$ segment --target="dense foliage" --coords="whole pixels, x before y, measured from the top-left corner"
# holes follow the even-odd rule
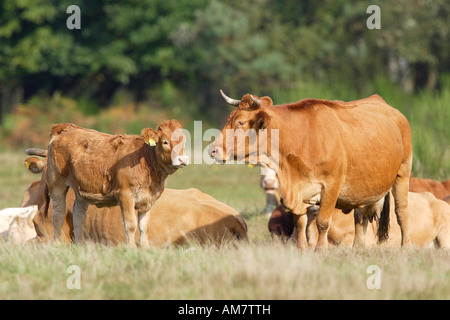
[[[220,115],[213,103],[218,100],[217,89],[222,88],[232,95],[238,96],[248,91],[271,94],[275,88],[296,86],[300,81],[347,82],[363,95],[377,72],[385,74],[411,92],[425,86],[434,89],[439,87],[439,74],[450,69],[449,40],[450,27],[448,23],[450,4],[445,0],[425,0],[373,1],[381,8],[381,29],[370,30],[366,27],[368,2],[364,1],[330,0],[315,1],[237,0],[224,1],[190,0],[2,0],[0,4],[0,74],[1,116],[14,106],[36,94],[52,95],[56,90],[67,96],[95,100],[96,107],[108,107],[115,92],[120,88],[129,92],[134,100],[140,101],[153,97],[155,92],[166,86],[180,89],[181,97],[192,96],[199,111],[214,116]],[[71,15],[65,11],[72,4],[79,5],[81,12],[81,29],[68,30],[65,22]]]

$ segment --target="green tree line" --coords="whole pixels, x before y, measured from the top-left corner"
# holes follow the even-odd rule
[[[156,89],[166,86],[176,88],[181,92],[181,96],[195,102],[195,112],[207,115],[214,119],[221,115],[219,89],[224,89],[229,95],[238,97],[247,92],[268,95],[281,88],[294,88],[301,81],[328,83],[347,83],[360,94],[365,94],[368,86],[380,73],[410,93],[425,88],[439,91],[441,75],[450,69],[449,13],[450,3],[445,0],[351,1],[345,0],[286,0],[282,1],[270,0],[121,0],[1,0],[0,6],[0,120],[18,104],[35,95],[50,95],[57,91],[66,96],[93,100],[101,108],[108,107],[115,92],[120,89],[125,90],[137,101],[148,99]],[[379,5],[381,12],[381,29],[369,30],[365,24],[370,15],[366,10],[370,4]],[[69,5],[78,5],[81,11],[81,29],[67,29],[66,22],[70,15],[66,10]]]

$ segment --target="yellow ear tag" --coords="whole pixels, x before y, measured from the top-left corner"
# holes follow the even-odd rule
[[[30,163],[25,161],[24,164],[25,165],[27,169],[29,169]]]
[[[154,139],[150,138],[149,141],[149,145],[152,146],[156,146],[156,141]]]

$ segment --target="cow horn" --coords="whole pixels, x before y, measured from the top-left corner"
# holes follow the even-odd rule
[[[47,155],[47,150],[43,149],[34,148],[30,148],[25,150],[25,153],[29,155],[33,155],[42,157],[46,157]]]
[[[227,96],[226,96],[222,90],[220,90],[220,92],[224,100],[229,104],[235,106],[239,106],[239,105],[241,101],[239,100],[233,99]]]
[[[251,98],[258,107],[261,106],[261,100],[257,99],[252,95],[251,94]]]

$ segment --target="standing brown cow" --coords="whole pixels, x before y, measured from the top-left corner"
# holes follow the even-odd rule
[[[135,208],[138,212],[138,224],[140,232],[140,247],[148,247],[147,230],[147,222],[151,208],[164,189],[165,181],[167,177],[178,169],[188,164],[188,157],[184,155],[185,137],[181,130],[181,124],[176,120],[170,120],[161,124],[156,131],[152,129],[142,129],[142,136],[134,135],[111,135],[69,124],[59,124],[52,127],[48,149],[46,178],[49,194],[53,201],[53,214],[54,238],[59,240],[66,210],[66,194],[69,186],[75,191],[76,197],[73,212],[73,219],[75,242],[82,240],[87,208],[90,203],[99,206],[120,206],[124,225],[127,236],[128,246],[135,247],[135,233],[137,225]]]
[[[237,107],[229,116],[226,124],[220,135],[210,147],[210,156],[219,162],[231,160],[243,160],[250,162],[264,163],[277,172],[284,204],[293,211],[297,225],[299,247],[307,247],[307,242],[304,230],[306,223],[306,216],[302,211],[303,203],[320,204],[317,222],[319,236],[316,249],[327,249],[327,233],[331,223],[331,217],[335,207],[346,212],[371,205],[383,198],[392,187],[395,203],[395,210],[402,232],[402,245],[409,245],[408,222],[408,185],[412,163],[411,132],[408,120],[397,110],[390,106],[378,95],[350,102],[307,99],[294,103],[274,106],[271,97],[259,98],[249,94],[244,95],[241,100],[231,99],[221,92],[226,102]],[[278,148],[272,147],[272,135],[279,135]],[[256,132],[253,136],[247,133],[250,131]],[[278,163],[273,160],[275,152]]]

